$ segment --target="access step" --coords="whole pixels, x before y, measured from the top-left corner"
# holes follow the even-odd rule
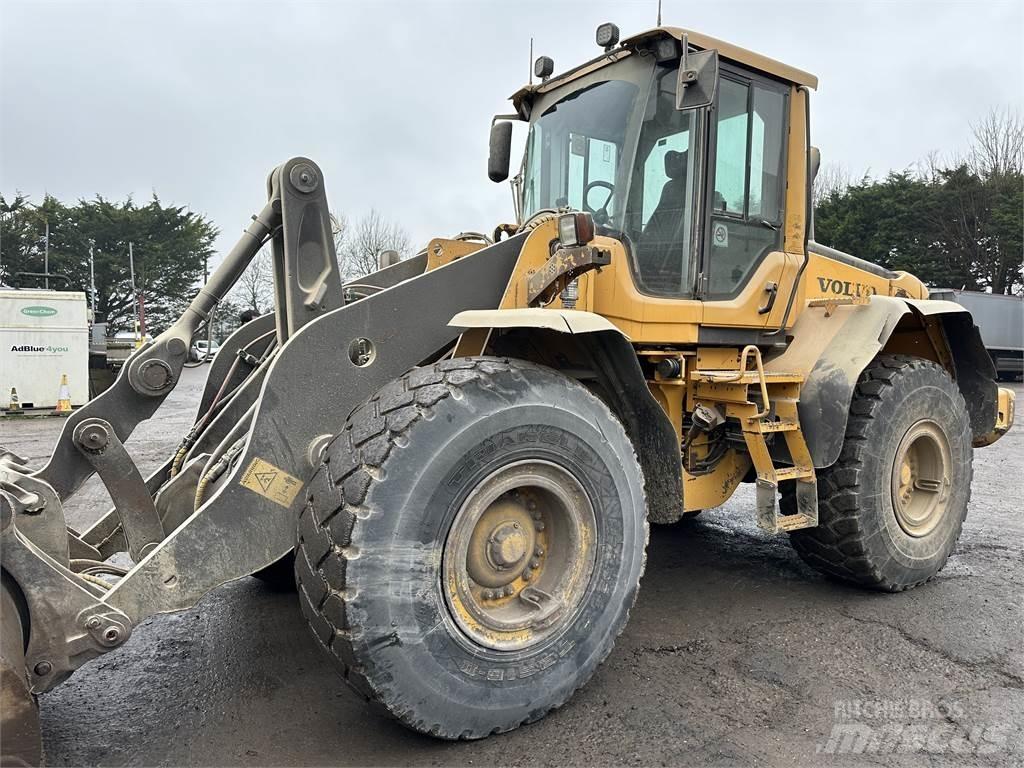
[[[804,478],[811,478],[815,477],[815,472],[812,468],[802,467],[781,467],[775,469],[775,475],[777,483],[787,480],[796,480]]]
[[[781,515],[778,506],[778,483],[759,478],[756,483],[757,522],[759,527],[769,533],[785,532],[818,526],[818,503],[816,482],[813,478],[813,470],[810,470],[810,478],[803,474],[797,478],[795,484],[797,507],[797,513],[789,515]],[[776,469],[776,476],[780,479],[793,479],[797,476],[792,474],[788,477],[781,477],[788,469],[798,469],[801,473],[809,470],[794,468]]]
[[[761,420],[754,422],[754,426],[758,432],[763,434],[795,431],[799,429],[799,424],[795,421],[782,419],[775,421],[765,421]]]

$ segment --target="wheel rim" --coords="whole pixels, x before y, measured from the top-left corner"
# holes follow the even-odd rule
[[[576,614],[587,591],[595,560],[596,524],[592,503],[579,481],[563,467],[544,461],[533,460],[514,463],[495,471],[473,490],[454,518],[443,552],[443,587],[447,605],[458,627],[472,642],[496,650],[522,650],[552,637]]]
[[[931,420],[922,420],[913,425],[902,439],[897,450],[893,466],[891,487],[893,507],[898,524],[909,535],[915,537],[925,536],[937,526],[945,513],[949,500],[951,456],[947,438],[939,426]]]

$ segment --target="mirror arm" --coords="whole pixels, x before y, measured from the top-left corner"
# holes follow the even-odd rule
[[[684,89],[691,83],[697,80],[698,73],[696,69],[689,66],[689,53],[688,36],[685,32],[682,37],[682,54],[680,64],[678,87]]]

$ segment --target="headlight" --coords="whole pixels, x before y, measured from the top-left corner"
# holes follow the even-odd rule
[[[603,47],[607,50],[615,46],[619,40],[619,29],[614,23],[603,23],[597,27],[595,38],[598,45]]]
[[[593,217],[587,212],[576,212],[560,216],[558,222],[559,242],[564,247],[582,246],[593,240],[595,233],[595,227]]]
[[[554,71],[554,64],[553,59],[547,56],[539,56],[534,63],[534,75],[545,81]]]
[[[657,40],[654,48],[656,60],[660,65],[669,62],[676,63],[680,56],[679,44],[674,38],[667,36],[663,36]]]

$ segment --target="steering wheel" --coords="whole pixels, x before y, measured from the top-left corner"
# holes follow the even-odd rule
[[[594,180],[589,182],[583,190],[582,199],[582,204],[584,211],[591,213],[594,219],[595,223],[599,225],[607,223],[610,218],[607,209],[614,195],[614,185],[608,181],[600,180]],[[595,209],[590,206],[588,201],[589,193],[594,188],[602,188],[607,189],[609,193],[603,205],[599,208]]]

